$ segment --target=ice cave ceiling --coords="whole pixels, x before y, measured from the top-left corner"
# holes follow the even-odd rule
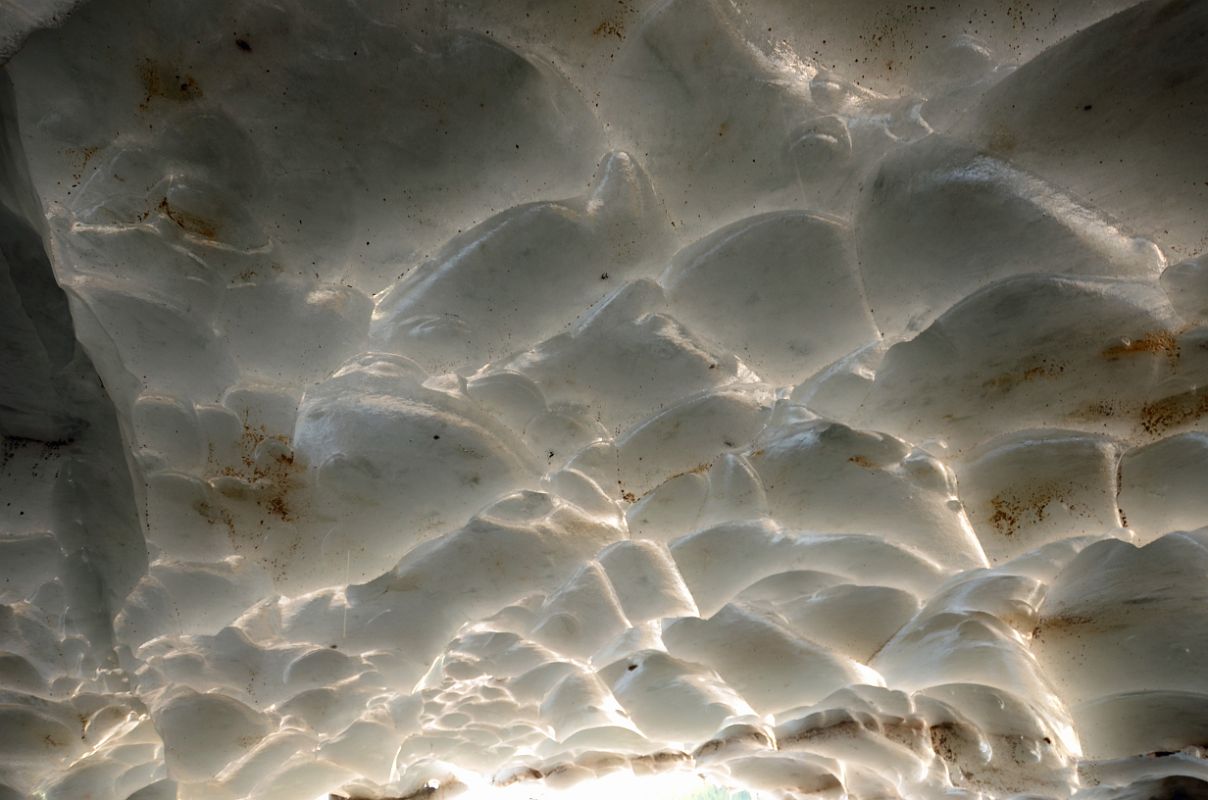
[[[0,0],[0,800],[230,800],[566,798],[824,800],[1167,800],[1208,798],[1208,54],[1208,0],[432,0]]]

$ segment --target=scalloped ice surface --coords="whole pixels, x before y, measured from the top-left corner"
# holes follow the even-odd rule
[[[942,0],[922,5],[841,0],[529,0],[405,3],[376,0],[92,0],[80,4],[1,0],[0,146],[0,431],[0,800],[270,800],[529,797],[1153,800],[1208,797],[1208,220],[1208,3],[1198,0]]]

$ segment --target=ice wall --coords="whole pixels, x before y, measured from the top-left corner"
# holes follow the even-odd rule
[[[888,3],[766,0],[402,3],[372,0],[90,0],[76,7],[0,2],[0,54],[11,52],[0,85],[0,432],[0,800],[144,800],[489,797],[492,791],[589,793],[620,775],[680,775],[762,798],[1069,798],[1107,800],[1208,797],[1208,262],[1204,259],[1208,181],[1208,3],[1193,0]]]

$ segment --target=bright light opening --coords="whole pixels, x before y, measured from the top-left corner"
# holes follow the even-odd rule
[[[672,772],[659,775],[638,776],[627,772],[619,772],[592,780],[585,780],[563,788],[549,785],[541,781],[523,781],[500,787],[485,783],[454,794],[457,800],[759,800],[759,795],[746,791],[736,791],[716,785],[703,776],[685,772]],[[324,794],[314,800],[328,800],[343,796]]]
[[[624,800],[753,800],[748,792],[734,792],[712,784],[700,775],[684,772],[674,772],[651,776],[637,776],[627,772],[619,772],[596,779],[583,781],[566,788],[551,787],[540,781],[517,783],[504,787],[487,786],[471,790],[460,796],[466,800],[616,800],[620,798]]]

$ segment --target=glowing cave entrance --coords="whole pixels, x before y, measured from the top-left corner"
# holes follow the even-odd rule
[[[747,791],[729,790],[709,783],[701,777],[685,773],[676,773],[651,776],[638,776],[631,773],[614,773],[601,778],[584,781],[562,789],[553,788],[546,783],[517,783],[506,787],[490,786],[471,787],[461,786],[448,796],[458,796],[466,800],[558,800],[611,800],[621,797],[637,800],[757,800],[760,796]],[[438,796],[443,788],[434,781],[423,793],[429,796]],[[339,800],[347,795],[325,793],[314,800]]]

